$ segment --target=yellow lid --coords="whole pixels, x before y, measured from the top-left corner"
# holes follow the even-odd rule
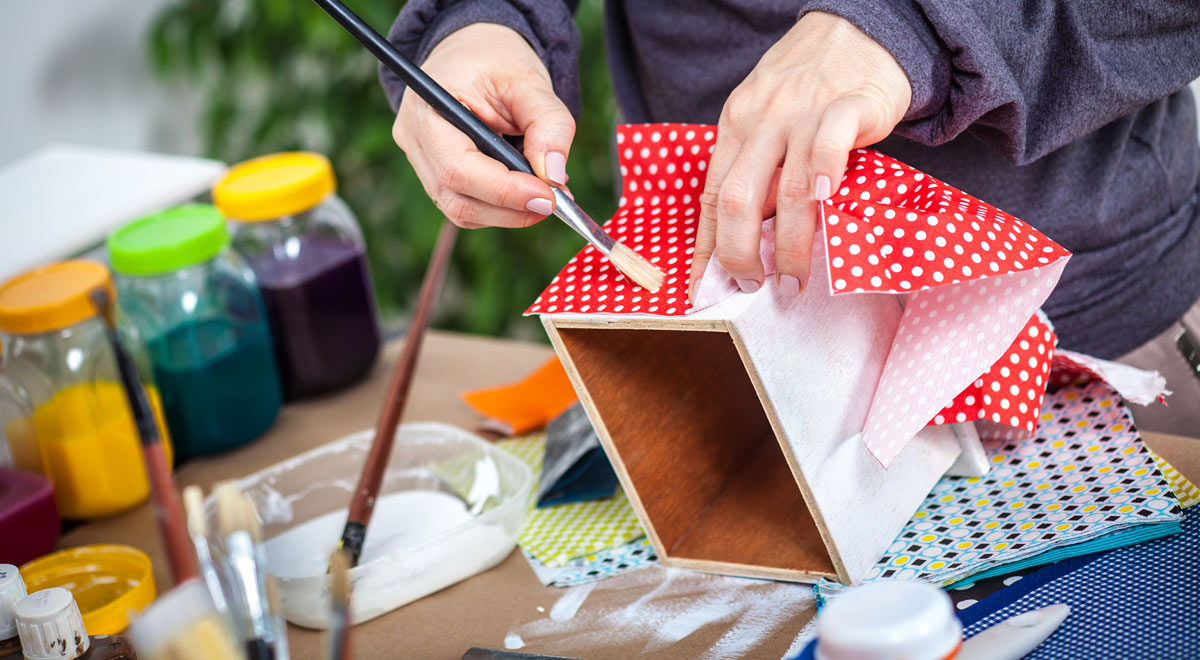
[[[21,566],[19,570],[29,593],[53,587],[62,587],[71,591],[81,612],[85,629],[91,635],[105,635],[118,634],[128,626],[130,612],[137,613],[151,604],[156,595],[151,561],[145,553],[134,547],[112,544],[85,546],[59,551],[31,561]]]
[[[96,315],[96,311],[88,296],[96,287],[106,287],[111,300],[115,300],[116,293],[108,269],[100,263],[83,260],[71,260],[33,269],[12,278],[0,285],[0,331],[18,334],[33,334],[66,328]]]
[[[330,162],[324,155],[310,152],[287,152],[258,157],[235,165],[215,185],[212,192],[214,203],[225,217],[241,221],[256,221],[269,220],[302,212],[314,207],[336,190],[336,182]]]

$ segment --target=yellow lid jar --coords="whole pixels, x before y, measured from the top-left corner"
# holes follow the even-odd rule
[[[4,369],[33,407],[31,423],[43,472],[52,482],[59,511],[64,518],[85,519],[113,515],[142,503],[150,492],[136,428],[119,378],[115,358],[105,336],[104,327],[87,295],[102,286],[115,298],[111,277],[105,265],[76,259],[34,269],[0,284],[0,331],[5,338]],[[163,420],[159,395],[152,382],[145,353],[134,337],[126,337],[138,365],[163,436],[165,450],[170,459],[171,446]]]

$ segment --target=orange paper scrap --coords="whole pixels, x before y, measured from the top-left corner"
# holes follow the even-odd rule
[[[559,359],[555,356],[520,382],[463,393],[463,401],[489,420],[487,427],[509,435],[521,434],[543,427],[577,401],[578,397]]]

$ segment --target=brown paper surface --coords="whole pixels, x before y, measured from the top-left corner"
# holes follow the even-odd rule
[[[354,657],[458,660],[471,646],[504,649],[507,641],[522,651],[596,660],[637,657],[670,659],[701,658],[716,646],[737,657],[781,658],[797,634],[813,615],[809,586],[741,580],[652,567],[594,583],[573,614],[568,590],[541,586],[518,551],[495,568],[360,626],[354,629]],[[373,426],[400,342],[392,342],[367,380],[348,390],[286,406],[267,435],[249,445],[217,456],[190,461],[176,472],[177,485],[201,484],[207,492],[219,480],[243,476],[354,431]],[[434,332],[427,337],[405,419],[441,421],[472,429],[479,419],[458,396],[462,391],[518,380],[553,354],[548,347],[511,341]],[[160,593],[169,587],[167,564],[148,504],[130,512],[78,527],[60,539],[59,548],[94,543],[125,543],[145,550],[153,560]],[[1200,440],[1146,433],[1146,442],[1193,481],[1200,479]],[[291,626],[289,634],[292,656],[298,660],[324,658],[324,635]]]
[[[645,620],[625,625],[611,618],[607,623],[588,624],[644,598],[640,611],[697,613],[696,630],[673,644],[651,649],[645,658],[700,658],[737,620],[758,617],[780,594],[805,604],[759,625],[753,620],[738,640],[760,637],[749,652],[750,657],[780,658],[812,614],[808,586],[744,581],[751,601],[756,590],[776,594],[753,609],[749,617],[720,616],[722,605],[705,605],[703,584],[728,584],[728,578],[676,573],[671,587],[650,595],[667,576],[666,569],[653,567],[596,583],[574,615],[559,622],[549,619],[555,605],[569,591],[541,585],[518,551],[493,569],[354,628],[354,658],[459,659],[472,646],[505,649],[505,637],[526,630],[522,651],[600,660],[642,655],[650,638]],[[217,481],[244,476],[306,450],[374,425],[390,370],[402,344],[392,341],[368,378],[354,388],[285,406],[268,434],[244,447],[209,458],[191,460],[175,472],[177,486],[200,485],[208,492]],[[480,418],[461,399],[461,392],[518,380],[552,356],[550,347],[489,338],[432,332],[427,337],[404,419],[413,421],[440,421],[473,430]],[[98,543],[126,543],[149,553],[160,594],[170,586],[166,560],[149,505],[74,529],[59,540],[59,548]],[[324,634],[289,627],[289,642],[295,660],[324,658]],[[687,628],[668,631],[670,640]],[[539,632],[536,637],[527,633],[531,623]],[[591,628],[597,633],[586,636],[581,630]]]

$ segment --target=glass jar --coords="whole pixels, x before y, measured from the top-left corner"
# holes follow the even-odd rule
[[[0,284],[0,332],[5,333],[5,368],[12,380],[23,390],[33,408],[32,423],[42,463],[42,471],[52,482],[59,511],[64,518],[83,519],[112,515],[142,503],[150,491],[139,438],[103,324],[87,295],[100,286],[116,296],[108,269],[97,262],[74,260],[34,269]],[[132,335],[125,340],[139,368],[155,417],[163,431],[164,448],[170,461],[173,449],[163,420],[160,396],[151,377],[143,348]]]
[[[217,208],[231,221],[232,245],[255,272],[269,318],[285,396],[292,400],[329,391],[357,382],[368,372],[379,352],[380,339],[373,292],[361,231],[350,209],[333,193],[336,185],[330,162],[320,154],[296,152],[264,156],[235,165],[212,189]]]
[[[25,392],[6,374],[3,364],[3,343],[0,341],[0,467],[12,467],[35,472],[44,473],[39,449],[33,427],[33,409]]]
[[[282,399],[266,317],[253,273],[237,254],[228,249],[229,238],[223,216],[211,205],[192,204],[171,209],[128,223],[111,234],[106,244],[115,274],[121,312],[135,327],[146,346],[177,453],[181,459],[211,454],[243,445],[261,435],[276,419]]]

